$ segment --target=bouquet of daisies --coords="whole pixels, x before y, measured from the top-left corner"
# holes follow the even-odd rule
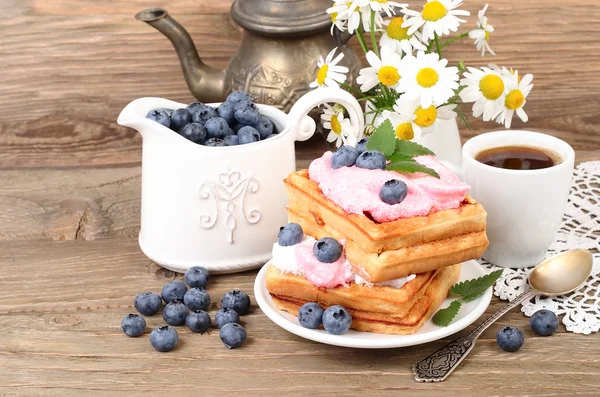
[[[529,118],[523,109],[527,97],[533,86],[531,73],[520,78],[518,71],[494,65],[480,68],[467,67],[461,62],[451,67],[442,52],[455,41],[469,37],[483,56],[487,53],[495,55],[489,44],[490,36],[495,31],[485,15],[488,5],[479,11],[476,27],[469,32],[453,35],[465,21],[460,18],[470,16],[469,11],[461,10],[462,0],[427,0],[420,11],[408,9],[407,5],[387,0],[334,0],[333,6],[326,11],[332,18],[332,35],[336,29],[356,35],[370,67],[361,69],[356,81],[360,89],[346,82],[348,69],[340,64],[344,54],[336,55],[337,47],[318,62],[316,78],[311,87],[341,87],[351,92],[361,101],[366,102],[366,114],[369,121],[364,131],[354,131],[348,119],[344,119],[344,109],[341,105],[326,106],[322,118],[324,127],[330,130],[327,140],[337,145],[346,144],[354,145],[363,133],[368,135],[385,122],[390,122],[398,139],[411,140],[433,131],[438,120],[459,117],[468,126],[467,118],[459,105],[472,104],[472,114],[488,122],[493,120],[510,128],[514,113],[525,123]]]

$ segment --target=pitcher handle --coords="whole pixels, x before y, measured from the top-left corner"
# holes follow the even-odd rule
[[[364,116],[361,105],[351,94],[346,91],[339,88],[318,88],[302,96],[291,109],[289,113],[289,124],[290,128],[296,128],[296,134],[295,139],[298,141],[304,141],[310,138],[314,134],[316,127],[316,123],[307,115],[311,110],[316,107],[326,103],[337,103],[342,105],[347,110],[352,126],[358,129],[357,141],[362,138],[364,127]]]

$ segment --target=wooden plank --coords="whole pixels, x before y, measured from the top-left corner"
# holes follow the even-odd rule
[[[272,396],[331,394],[353,396],[398,394],[410,396],[441,393],[445,396],[517,395],[542,396],[575,395],[588,396],[597,395],[597,374],[600,369],[600,335],[581,336],[563,332],[562,325],[558,334],[548,338],[535,337],[527,327],[527,318],[517,311],[511,312],[483,334],[474,351],[444,384],[418,384],[412,379],[410,365],[443,344],[444,340],[411,348],[381,350],[356,350],[323,345],[307,341],[287,333],[268,320],[254,304],[252,289],[255,271],[214,277],[208,290],[213,300],[209,312],[214,316],[221,294],[237,286],[252,295],[253,311],[242,319],[249,336],[247,344],[240,349],[228,351],[220,342],[216,330],[204,335],[193,334],[180,327],[181,345],[171,353],[161,354],[151,349],[147,334],[139,338],[128,338],[118,329],[122,317],[133,310],[132,301],[136,293],[148,290],[157,291],[175,275],[157,267],[140,252],[135,238],[91,241],[39,242],[4,242],[0,243],[0,341],[0,394],[25,395],[96,396],[110,392],[115,395],[138,396],[161,392],[188,393],[201,390],[206,393]],[[510,324],[524,329],[526,342],[522,350],[514,354],[501,352],[495,342],[495,335],[500,328]],[[161,317],[148,318],[150,330],[163,324]],[[495,298],[487,313],[499,308],[500,304]]]
[[[146,6],[143,1],[105,3],[88,0],[71,0],[60,2],[12,0],[0,3],[0,11],[5,17],[0,20],[0,68],[3,72],[0,100],[0,168],[54,166],[129,165],[139,162],[141,139],[135,131],[118,126],[115,121],[120,110],[132,99],[143,96],[159,96],[186,102],[193,100],[185,85],[175,53],[167,39],[146,25],[133,19],[133,12]],[[600,151],[600,117],[597,111],[597,99],[600,95],[600,28],[600,15],[595,0],[552,2],[526,2],[514,0],[499,0],[492,3],[488,15],[496,30],[491,43],[499,56],[480,59],[469,39],[451,49],[450,58],[474,65],[482,65],[492,62],[517,68],[523,73],[535,73],[535,87],[525,107],[531,119],[526,128],[547,132],[568,140],[577,150]],[[214,2],[178,0],[167,5],[193,37],[204,60],[213,66],[224,67],[241,40],[241,32],[227,14],[228,0]],[[464,137],[500,128],[495,124],[473,121],[473,131],[462,130]],[[483,0],[472,0],[464,5],[474,12],[484,4]],[[517,120],[513,126],[520,129],[524,124]],[[473,27],[474,15],[467,26]],[[358,49],[357,43],[352,39],[353,48]],[[155,3],[166,7],[166,1]],[[411,2],[415,8],[421,2]]]

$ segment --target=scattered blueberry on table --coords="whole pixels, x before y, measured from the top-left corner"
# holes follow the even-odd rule
[[[315,242],[313,248],[313,252],[315,256],[320,262],[327,263],[332,263],[338,260],[342,253],[342,248],[338,241],[333,238],[329,237],[323,237]]]
[[[524,342],[524,336],[523,332],[519,329],[512,326],[508,326],[503,328],[499,331],[497,335],[496,340],[501,349],[508,352],[516,352],[523,346]]]
[[[146,324],[145,319],[141,316],[137,314],[128,314],[122,321],[121,328],[126,335],[132,337],[137,337],[141,336],[144,332],[146,328]]]
[[[216,312],[215,319],[215,323],[220,330],[225,324],[232,323],[240,323],[240,317],[238,313],[234,310],[227,307],[225,307]]]
[[[146,117],[174,131],[189,140],[200,145],[211,147],[234,146],[257,142],[271,138],[277,134],[277,130],[272,120],[261,114],[259,109],[253,102],[249,94],[244,92],[233,92],[228,96],[226,101],[219,105],[216,109],[200,102],[194,102],[183,108],[170,111],[163,109],[154,109],[149,112]]]
[[[165,303],[169,303],[175,300],[182,300],[187,290],[187,286],[182,281],[178,280],[174,280],[163,287],[161,292],[161,296]]]
[[[191,288],[185,293],[184,298],[184,303],[191,311],[207,310],[211,303],[211,299],[209,295],[205,290],[201,288],[195,287],[196,288]]]
[[[167,352],[173,350],[178,343],[179,339],[177,331],[173,328],[169,326],[163,326],[152,331],[150,335],[150,340],[151,344],[157,351],[162,352]]]
[[[220,328],[220,338],[224,345],[229,349],[237,348],[243,344],[246,340],[247,334],[244,328],[240,324],[234,323],[229,323]]]
[[[298,312],[297,317],[299,322],[303,327],[311,329],[316,329],[322,325],[322,319],[324,311],[319,304],[314,302],[310,302],[301,306]]]
[[[323,325],[326,331],[333,334],[338,335],[345,333],[349,329],[352,322],[352,317],[350,313],[343,307],[339,305],[335,305],[326,309],[323,313],[322,319]]]
[[[406,184],[402,181],[395,179],[391,179],[393,180],[386,181],[382,187],[379,195],[382,201],[390,205],[394,205],[402,202],[406,197],[408,192],[408,188]]]
[[[188,314],[185,321],[186,326],[193,332],[199,333],[203,333],[209,329],[211,324],[211,320],[209,314],[203,310],[199,310]]]
[[[248,313],[250,308],[250,298],[245,292],[235,289],[228,292],[222,297],[221,302],[221,307],[235,310],[239,315],[244,315]]]
[[[187,306],[183,302],[179,300],[174,300],[169,303],[163,308],[163,318],[167,324],[177,326],[185,324],[186,318],[189,314],[189,310]]]
[[[530,326],[534,333],[540,336],[550,336],[557,330],[558,326],[558,319],[555,313],[549,310],[543,309],[537,311],[531,316],[530,321]]]
[[[186,272],[184,276],[185,283],[191,288],[206,288],[210,279],[209,271],[205,268],[200,266],[196,266],[189,268]]]
[[[162,299],[158,294],[150,292],[142,292],[135,297],[134,302],[134,306],[138,312],[145,316],[151,316],[155,315],[162,306]]]

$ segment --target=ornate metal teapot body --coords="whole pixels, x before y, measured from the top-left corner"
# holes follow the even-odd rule
[[[194,96],[202,102],[223,101],[228,93],[240,90],[249,92],[257,102],[275,106],[287,112],[297,99],[308,91],[310,82],[314,80],[319,57],[324,56],[336,46],[346,55],[342,63],[350,69],[348,77],[351,82],[359,70],[359,59],[350,47],[344,46],[349,36],[332,35],[328,32],[332,22],[325,11],[331,1],[325,0],[236,0],[231,9],[231,15],[234,21],[245,29],[240,48],[232,57],[226,70],[219,70],[202,63],[191,38],[184,28],[163,9],[151,9],[142,11],[136,15],[136,19],[146,22],[169,38],[177,52],[188,87]]]

